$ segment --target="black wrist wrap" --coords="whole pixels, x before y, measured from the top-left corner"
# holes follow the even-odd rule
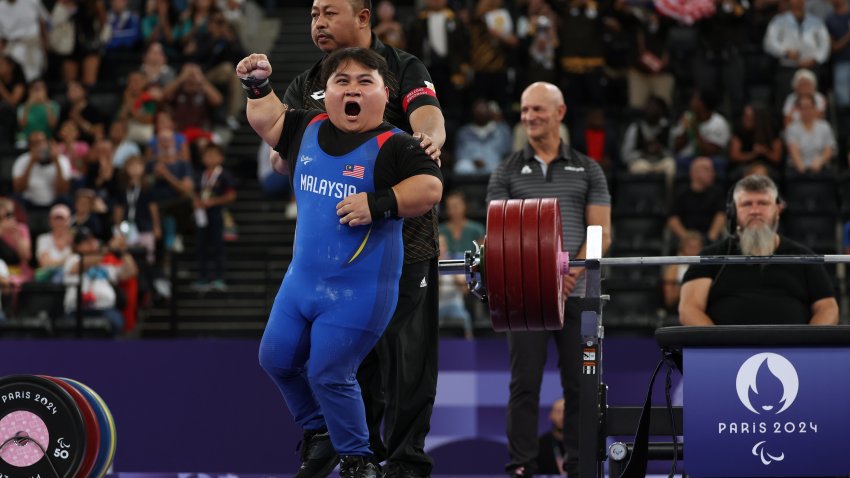
[[[272,92],[272,88],[269,79],[267,78],[260,80],[250,76],[246,78],[240,78],[240,81],[249,99],[259,99],[264,97]]]
[[[384,190],[367,193],[367,200],[373,222],[382,219],[397,218],[398,208],[396,197],[391,187]]]

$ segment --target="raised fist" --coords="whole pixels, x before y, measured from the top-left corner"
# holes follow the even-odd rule
[[[252,77],[257,80],[263,80],[271,76],[272,70],[270,63],[266,55],[262,54],[251,54],[240,61],[236,68],[236,75],[241,79]]]

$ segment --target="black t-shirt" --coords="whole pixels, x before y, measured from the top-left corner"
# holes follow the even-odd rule
[[[236,189],[236,182],[232,175],[227,171],[222,169],[216,174],[210,174],[203,170],[196,174],[194,180],[196,194],[200,197],[203,197],[205,188],[209,190],[208,194],[210,198],[217,198],[225,196]],[[218,205],[207,208],[207,215],[221,215],[225,206]]]
[[[430,105],[440,108],[430,75],[422,62],[414,56],[404,51],[384,45],[373,34],[371,49],[382,55],[387,61],[394,83],[384,119],[389,123],[408,133],[413,133],[409,120],[409,115],[421,106]],[[436,258],[439,254],[438,227],[436,214],[433,210],[416,218],[406,218],[403,228],[403,236],[405,251],[405,262],[409,263]],[[324,110],[324,95],[325,85],[321,84],[320,74],[324,57],[311,68],[296,77],[286,90],[283,102],[291,108],[298,108]]]
[[[395,134],[384,143],[375,161],[374,182],[375,190],[386,189],[412,176],[426,174],[442,179],[441,171],[420,146],[418,141],[407,134]],[[393,125],[385,122],[376,129],[361,133],[346,133],[339,130],[329,121],[324,121],[318,131],[319,144],[323,151],[332,156],[342,156],[352,151],[368,140],[382,133],[394,129]],[[322,112],[317,110],[290,110],[286,112],[284,127],[276,149],[284,158],[297,158],[303,136],[310,121]],[[412,250],[405,234],[405,264],[430,259],[433,251],[416,249]],[[287,161],[291,182],[299,161]],[[412,219],[406,218],[405,225]]]
[[[756,264],[752,265],[691,265],[684,276],[683,282],[701,278],[711,278],[712,283],[708,298],[707,314],[717,325],[798,324],[807,324],[812,316],[811,305],[818,300],[834,296],[834,289],[824,266],[819,264]],[[728,238],[706,247],[699,255],[742,255],[737,239]],[[781,235],[780,242],[774,255],[814,255],[810,249]]]
[[[418,108],[427,105],[440,107],[430,75],[422,62],[414,56],[404,51],[384,45],[373,35],[371,48],[385,58],[394,78],[389,101],[385,114],[386,121],[409,133],[414,133],[408,119],[410,114]],[[290,84],[285,93],[283,102],[291,108],[315,109],[324,110],[325,85],[320,83],[321,66],[326,57],[322,57],[313,67],[297,76]]]
[[[686,229],[698,231],[704,235],[708,233],[715,215],[725,210],[725,199],[723,191],[716,185],[704,191],[697,192],[688,187],[683,189],[677,195],[671,209],[671,215],[679,217]]]

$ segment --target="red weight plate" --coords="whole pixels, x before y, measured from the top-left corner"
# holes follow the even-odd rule
[[[557,199],[548,198],[541,201],[539,223],[540,291],[543,322],[546,330],[558,330],[563,328],[564,310],[563,278],[560,271],[559,262],[559,255],[562,249],[562,233],[559,203]]]
[[[505,273],[504,281],[505,287],[508,323],[511,331],[528,331],[525,316],[525,304],[523,294],[522,274],[523,268],[522,227],[522,214],[523,200],[514,199],[507,201],[504,213],[503,238]]]
[[[525,308],[525,318],[528,330],[538,331],[546,330],[543,319],[540,296],[540,269],[538,228],[540,203],[540,199],[527,199],[523,201],[522,214],[522,249],[523,259],[521,275]]]
[[[487,292],[487,299],[491,322],[494,330],[498,332],[509,331],[504,282],[505,273],[503,251],[503,233],[505,200],[495,200],[490,202],[488,206],[484,255],[485,266],[484,267]]]
[[[77,478],[88,478],[95,462],[100,444],[100,432],[96,415],[91,405],[85,397],[75,388],[63,380],[53,377],[41,375],[41,377],[55,383],[64,389],[74,400],[82,415],[85,424],[86,434],[86,441],[85,452],[79,470],[77,474]]]

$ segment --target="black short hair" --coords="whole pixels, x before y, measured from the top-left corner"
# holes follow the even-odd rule
[[[217,152],[221,155],[224,156],[224,149],[220,146],[219,145],[214,143],[210,143],[203,149],[202,154],[206,154],[208,152]]]
[[[715,90],[709,89],[700,89],[696,92],[699,98],[705,108],[710,111],[715,111],[718,105],[720,100],[719,96]]]
[[[386,86],[390,88],[391,94],[395,89],[395,80],[385,59],[373,50],[359,47],[342,48],[332,53],[323,61],[321,72],[322,85],[326,85],[331,75],[338,70],[341,65],[349,61],[353,61],[371,70],[376,70],[383,79]]]

